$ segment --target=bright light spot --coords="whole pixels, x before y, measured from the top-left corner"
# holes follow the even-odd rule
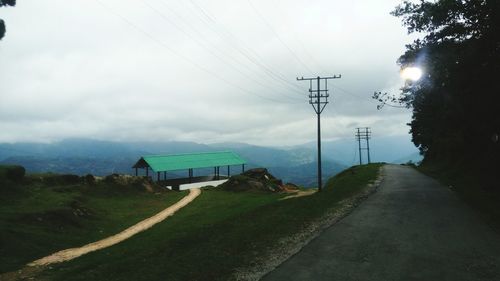
[[[420,79],[423,73],[421,69],[417,67],[407,67],[402,70],[400,74],[403,79],[406,80],[416,81]]]

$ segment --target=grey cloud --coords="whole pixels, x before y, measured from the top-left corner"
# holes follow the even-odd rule
[[[408,134],[409,111],[387,109],[376,111],[376,104],[371,98],[372,91],[398,88],[398,70],[395,62],[409,39],[398,21],[388,14],[399,1],[394,0],[378,1],[363,0],[353,1],[252,1],[280,37],[276,36],[249,6],[247,1],[195,1],[209,14],[209,18],[187,1],[147,1],[158,11],[172,19],[184,32],[180,31],[142,3],[135,1],[101,0],[111,12],[94,1],[26,1],[18,2],[16,8],[5,10],[3,17],[9,24],[9,32],[0,45],[0,130],[7,133],[0,135],[0,141],[49,141],[72,137],[85,137],[114,140],[180,140],[206,142],[238,141],[267,145],[292,145],[315,139],[315,116],[307,97],[308,84],[295,81],[296,76],[343,74],[343,78],[331,82],[332,98],[323,115],[323,136],[328,139],[351,138],[354,126],[371,126],[381,134]],[[294,54],[309,65],[310,71],[295,60]],[[289,82],[284,82],[274,77],[276,73]],[[249,62],[247,55],[259,57]],[[126,17],[125,22],[113,13]],[[202,46],[192,39],[197,37]]]

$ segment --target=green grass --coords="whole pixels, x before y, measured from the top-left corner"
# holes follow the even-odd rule
[[[90,186],[82,184],[50,186],[28,179],[23,183],[15,183],[4,180],[0,181],[0,272],[7,272],[21,268],[27,263],[62,249],[80,246],[103,238],[116,233],[152,215],[174,203],[187,193],[167,193],[153,194],[116,186],[101,184]]]
[[[264,254],[276,247],[276,241],[298,232],[336,206],[339,201],[363,190],[368,182],[376,178],[380,163],[353,167],[328,181],[323,192],[308,196],[279,201],[285,195],[259,192],[230,192],[215,188],[204,190],[202,194],[189,205],[182,209],[172,217],[150,229],[112,247],[88,254],[72,261],[57,265],[45,271],[42,276],[49,280],[227,280],[236,268],[250,266]]]
[[[497,187],[492,189],[490,184],[485,183],[485,176],[481,172],[473,169],[469,169],[459,165],[452,167],[436,163],[427,163],[416,168],[421,172],[437,179],[445,185],[452,188],[463,201],[473,208],[478,211],[487,222],[500,232],[500,208],[498,208],[500,201],[500,190],[498,182],[493,184]]]

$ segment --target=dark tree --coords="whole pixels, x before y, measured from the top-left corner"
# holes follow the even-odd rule
[[[4,36],[6,31],[5,26],[5,24],[3,20],[1,18],[0,20],[0,41]]]
[[[0,7],[5,6],[15,6],[16,2],[16,0],[0,0]],[[0,40],[4,37],[6,30],[5,24],[3,20],[1,18],[0,21]]]
[[[0,0],[0,6],[7,6],[7,5],[11,6],[15,6],[16,2],[16,0]]]
[[[439,161],[443,163],[473,163],[480,167],[500,167],[500,147],[498,138],[500,134],[500,63],[500,0],[445,0],[431,1],[423,0],[418,3],[404,2],[395,8],[392,14],[401,18],[409,33],[417,32],[424,33],[424,37],[406,46],[406,52],[399,58],[398,62],[402,68],[415,65],[423,68],[425,74],[419,81],[405,84],[400,95],[395,97],[378,93],[374,97],[383,103],[394,101],[413,110],[412,120],[410,124],[413,141],[424,156],[424,161]]]

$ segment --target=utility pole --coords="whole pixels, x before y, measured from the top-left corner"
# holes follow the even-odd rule
[[[369,141],[371,134],[371,130],[370,132],[368,127],[365,127],[365,136],[367,148],[368,164],[372,163],[371,162],[370,155],[370,150]]]
[[[356,128],[356,130],[357,130],[355,135],[358,142],[358,146],[359,154],[360,165],[362,165],[362,158],[361,151],[363,150],[367,150],[367,154],[368,164],[371,163],[370,152],[369,140],[371,137],[371,132],[369,127],[366,127],[362,128]],[[366,140],[366,147],[362,147],[361,144],[361,140]],[[361,130],[363,129],[364,131]]]
[[[297,81],[309,81],[310,85],[309,90],[309,104],[311,104],[317,115],[317,140],[318,162],[318,191],[322,191],[322,180],[321,157],[321,137],[320,116],[322,112],[328,103],[328,97],[329,97],[327,85],[327,81],[330,79],[337,79],[341,78],[341,75],[333,75],[335,76],[326,77],[304,78],[305,77],[298,78],[297,76]],[[313,89],[313,81],[316,80],[317,84],[316,89]],[[321,83],[322,79],[324,82],[324,89],[321,89]]]
[[[359,164],[362,165],[362,159],[361,148],[362,150],[361,145],[361,139],[360,128],[357,128],[357,132],[356,136],[358,143],[359,159]]]

